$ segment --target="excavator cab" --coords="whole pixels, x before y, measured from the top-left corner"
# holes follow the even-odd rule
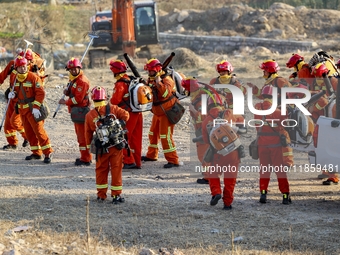
[[[156,11],[156,4],[152,1],[144,1],[140,2],[135,0],[135,8],[134,12],[135,20],[135,36],[137,44],[137,47],[144,46],[142,45],[158,44],[159,41],[158,36],[158,22]]]

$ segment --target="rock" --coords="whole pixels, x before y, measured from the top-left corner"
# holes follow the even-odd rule
[[[271,50],[268,49],[268,48],[260,46],[256,47],[253,51],[252,54],[259,55],[268,55],[272,54]]]
[[[3,250],[7,247],[1,243],[0,244],[0,254],[2,254]]]
[[[177,18],[179,14],[180,13],[174,13],[167,19],[171,22],[169,23],[173,23]]]
[[[232,20],[233,22],[237,20],[240,16],[240,14],[238,13],[234,13],[232,17]]]
[[[181,23],[182,22],[187,18],[189,17],[189,15],[188,11],[184,10],[182,11],[178,14],[177,21]]]
[[[285,10],[293,10],[296,8],[292,6],[284,3],[276,2],[272,4],[269,8],[271,10],[276,10],[280,9]]]
[[[139,255],[153,255],[156,253],[154,252],[150,249],[146,248],[142,248],[140,252],[139,251]]]
[[[268,19],[264,16],[262,16],[258,18],[257,21],[259,23],[267,23],[268,21]]]
[[[185,29],[182,24],[180,24],[176,27],[176,31],[180,33],[183,32],[185,32]]]

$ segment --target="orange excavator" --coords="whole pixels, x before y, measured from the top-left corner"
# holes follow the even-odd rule
[[[100,11],[90,18],[90,33],[100,36],[94,39],[92,48],[89,52],[90,62],[90,67],[102,67],[106,65],[107,54],[118,51],[119,56],[125,53],[132,57],[149,57],[152,53],[153,49],[159,49],[158,26],[158,19],[156,7],[156,3],[152,0],[112,0],[112,10]]]

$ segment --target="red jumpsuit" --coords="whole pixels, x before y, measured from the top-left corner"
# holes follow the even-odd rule
[[[10,77],[11,83],[12,84],[16,81],[14,88],[14,90],[17,96],[19,113],[21,117],[25,130],[26,135],[29,142],[31,150],[33,154],[41,156],[42,152],[47,158],[53,151],[51,147],[50,141],[46,132],[44,128],[44,121],[36,122],[32,113],[32,108],[39,109],[45,97],[45,92],[41,80],[37,74],[28,71],[27,77],[21,81],[17,78],[16,80],[16,75],[12,73]],[[22,91],[25,91],[26,96],[26,100]]]
[[[276,175],[278,180],[279,190],[283,193],[289,193],[289,185],[286,173],[283,168],[286,164],[284,161],[284,154],[283,147],[280,142],[280,138],[278,134],[284,134],[288,140],[289,138],[287,131],[285,131],[283,126],[281,126],[281,121],[287,119],[287,116],[282,116],[280,110],[276,109],[273,113],[265,116],[264,121],[262,116],[256,115],[255,114],[254,119],[259,120],[258,127],[263,119],[264,124],[262,127],[261,131],[258,135],[258,145],[260,165],[260,179],[259,184],[260,188],[260,192],[267,191],[270,179],[271,171],[268,166],[273,167],[278,166],[275,170]],[[263,103],[256,104],[255,108],[259,110],[263,109],[264,110],[271,108],[272,103],[270,99],[265,99]],[[271,119],[277,119],[272,123]],[[259,127],[257,129],[259,133]],[[271,124],[272,128],[269,126]],[[267,123],[266,118],[268,121]]]
[[[71,81],[72,83],[69,90],[67,94],[70,97],[66,100],[66,104],[68,107],[70,113],[72,107],[86,107],[90,105],[89,98],[89,92],[90,86],[88,78],[84,75],[82,69],[79,74],[75,79]],[[80,156],[80,161],[85,162],[89,162],[93,159],[89,149],[86,147],[85,132],[85,123],[74,123],[75,131],[77,138],[79,146]]]
[[[216,166],[225,167],[229,167],[223,170],[224,175],[224,179],[223,200],[225,206],[229,206],[232,204],[234,196],[233,195],[234,189],[236,182],[240,160],[238,150],[235,150],[225,156],[215,153],[212,161],[211,166]],[[221,107],[215,107],[211,109],[210,108],[209,113],[202,123],[202,131],[203,139],[206,144],[210,144],[209,139],[209,135],[207,129],[208,123],[213,121],[213,119],[217,118],[220,112],[225,109]],[[216,172],[210,173],[209,171],[209,184],[212,196],[216,196],[218,194],[222,194],[221,185],[219,176],[222,172]],[[225,110],[224,118],[230,123],[230,121],[237,122],[241,122],[244,117],[237,115],[234,116],[231,109]]]
[[[173,164],[178,165],[179,163],[178,157],[173,139],[173,133],[175,125],[170,123],[163,109],[166,111],[170,109],[178,99],[172,94],[175,84],[173,80],[167,76],[161,79],[163,80],[157,85],[156,85],[155,81],[148,80],[148,84],[152,85],[153,95],[153,103],[152,110],[153,116],[151,126],[149,132],[149,145],[146,157],[152,159],[158,159],[158,144],[160,138],[163,150],[163,152],[165,157],[168,162]],[[161,105],[163,108],[162,110]]]
[[[143,134],[143,116],[141,112],[132,112],[130,105],[130,96],[128,91],[130,79],[128,75],[124,73],[124,76],[115,82],[114,92],[110,101],[112,105],[117,105],[122,108],[129,112],[130,116],[129,120],[126,124],[126,128],[128,131],[127,135],[130,148],[131,152],[129,157],[127,149],[123,149],[123,156],[124,154],[123,160],[124,164],[136,164],[137,168],[141,167],[142,140]]]
[[[229,76],[231,77],[228,83],[223,82],[217,77],[212,79],[209,84],[211,85],[218,84],[226,84],[233,85],[237,87],[242,91],[244,95],[248,92],[247,91],[245,87],[241,85],[241,83],[237,80],[235,76]],[[230,91],[229,89],[222,89],[222,94],[225,98],[226,103],[228,107],[228,108],[233,109],[233,95]]]
[[[18,140],[15,132],[19,132],[22,136],[24,140],[27,140],[27,137],[26,137],[24,128],[21,120],[20,115],[15,112],[15,107],[17,100],[18,99],[11,99],[8,104],[4,125],[4,130],[5,136],[9,145],[16,145],[18,144]],[[8,76],[10,72],[12,66],[14,66],[14,60],[11,60],[0,74],[0,84],[4,84],[3,83]],[[13,72],[16,73],[16,71]]]
[[[121,195],[122,191],[122,181],[123,151],[119,150],[115,147],[110,147],[108,153],[98,154],[97,156],[95,173],[96,171],[96,177],[97,197],[103,199],[107,199],[108,179],[108,175],[111,170],[111,196]],[[90,148],[94,133],[96,129],[96,120],[99,119],[98,112],[95,110],[97,109],[102,116],[106,116],[106,105],[100,106],[95,109],[93,109],[86,115],[85,124],[85,136],[86,140],[87,148]],[[110,105],[110,113],[114,114],[117,118],[123,120],[127,122],[129,118],[129,113],[115,105]]]

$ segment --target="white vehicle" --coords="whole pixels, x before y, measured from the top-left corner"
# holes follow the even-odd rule
[[[339,141],[340,133],[340,119],[336,119],[323,116],[320,116],[315,127],[314,140],[314,150],[309,151],[308,155],[310,164],[314,164],[319,167],[320,166],[326,169],[333,167],[333,169],[339,171],[340,165],[340,145]]]

